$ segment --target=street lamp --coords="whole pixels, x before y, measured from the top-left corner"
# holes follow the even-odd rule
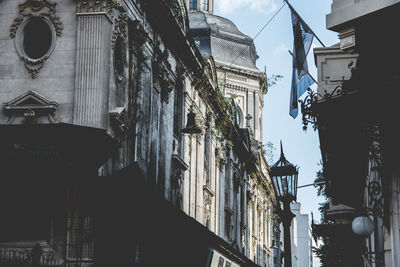
[[[186,127],[181,130],[183,132],[181,133],[190,134],[198,134],[202,132],[202,130],[197,126],[196,121],[196,115],[193,111],[193,104],[190,108],[189,112],[187,115],[187,123]]]
[[[283,205],[283,211],[281,215],[282,222],[284,227],[284,251],[285,267],[292,267],[291,254],[291,247],[290,230],[291,222],[295,215],[291,212],[290,207],[290,203],[296,200],[297,191],[298,173],[298,168],[286,160],[283,153],[282,142],[281,143],[281,155],[279,160],[271,167],[271,171],[270,173],[272,178],[275,194],[278,201],[282,201]]]

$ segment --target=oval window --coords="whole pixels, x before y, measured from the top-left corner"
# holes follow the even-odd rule
[[[125,55],[124,53],[125,49],[124,40],[120,37],[118,37],[115,43],[114,56],[114,65],[117,75],[121,77],[124,76],[125,59]]]
[[[26,55],[30,58],[35,59],[39,59],[44,56],[45,56],[51,47],[52,41],[52,32],[50,26],[43,19],[39,18],[31,18],[28,22],[24,28],[23,37],[23,49]]]

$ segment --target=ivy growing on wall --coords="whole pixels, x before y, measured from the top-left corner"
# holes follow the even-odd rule
[[[173,12],[175,17],[181,25],[182,26],[184,26],[184,21],[185,19],[183,14],[185,14],[183,9],[184,9],[183,3],[180,2],[180,0],[166,0],[166,1],[170,7],[172,11]]]
[[[210,72],[208,66],[206,66],[203,71],[203,75],[194,80],[193,85],[198,91],[199,96],[210,103],[216,111],[215,128],[218,132],[222,134],[226,141],[227,149],[232,149],[233,145],[232,135],[233,129],[233,116],[231,112],[231,99],[225,98],[219,88],[220,87],[214,88],[210,85]]]

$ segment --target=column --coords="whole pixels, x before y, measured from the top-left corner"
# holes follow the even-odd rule
[[[108,109],[109,87],[111,40],[112,23],[107,14],[104,6],[106,1],[98,1],[91,3],[95,1],[78,1],[78,10],[77,14],[78,18],[77,41],[76,62],[75,88],[74,109],[74,123],[80,125],[99,128],[106,129],[108,124]]]

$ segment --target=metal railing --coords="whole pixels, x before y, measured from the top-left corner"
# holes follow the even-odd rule
[[[38,243],[33,247],[0,247],[0,267],[26,267],[30,266],[51,267],[93,267],[94,265],[93,260],[85,259],[68,259],[62,258],[56,255],[56,249],[49,247],[41,247]],[[68,245],[64,245],[65,247]]]

